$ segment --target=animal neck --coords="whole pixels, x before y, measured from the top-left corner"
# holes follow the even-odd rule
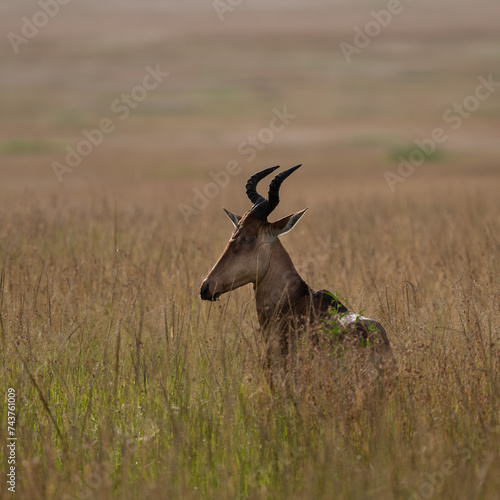
[[[271,320],[277,317],[300,313],[309,302],[311,290],[298,273],[289,255],[278,239],[273,244],[271,259],[270,264],[264,273],[259,279],[255,286],[255,293],[258,316],[261,327],[267,327]]]

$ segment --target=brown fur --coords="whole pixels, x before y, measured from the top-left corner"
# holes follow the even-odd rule
[[[392,355],[389,342],[385,330],[379,323],[368,318],[357,317],[348,312],[347,308],[325,290],[318,291],[310,288],[299,275],[289,255],[276,235],[295,214],[273,223],[257,219],[250,210],[241,218],[225,250],[203,283],[201,290],[202,299],[215,300],[222,294],[249,283],[254,285],[258,318],[264,335],[268,340],[272,331],[277,331],[284,355],[288,352],[290,337],[298,331],[306,329],[317,336],[320,320],[331,318],[337,326],[345,332],[353,333],[360,341],[369,341],[379,349]]]

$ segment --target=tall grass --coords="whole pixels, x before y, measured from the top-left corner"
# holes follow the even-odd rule
[[[0,258],[0,391],[6,401],[8,386],[17,392],[17,497],[26,499],[287,498],[403,499],[412,498],[495,499],[500,491],[499,338],[500,272],[498,222],[500,203],[463,186],[440,197],[415,183],[415,189],[392,200],[381,201],[375,191],[347,193],[335,201],[322,198],[285,242],[302,274],[315,286],[341,292],[353,310],[363,310],[386,325],[399,367],[391,381],[360,370],[356,362],[340,363],[326,352],[307,351],[271,393],[260,360],[262,350],[251,291],[244,288],[209,306],[197,297],[201,279],[220,253],[231,230],[215,203],[188,226],[175,215],[175,207],[147,206],[146,201],[112,204],[94,193],[71,209],[56,198],[50,205],[34,200],[23,208],[6,210],[1,221]],[[0,405],[0,443],[6,444],[6,404]],[[322,259],[311,260],[319,248]],[[2,499],[8,496],[2,479]]]

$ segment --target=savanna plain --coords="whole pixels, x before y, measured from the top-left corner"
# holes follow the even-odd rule
[[[5,34],[21,30],[23,17],[31,18],[40,5],[25,1],[0,6],[3,68],[0,78],[0,466],[0,497],[27,499],[416,499],[499,499],[500,493],[500,172],[499,162],[500,92],[496,87],[465,116],[449,110],[474,95],[481,77],[500,81],[497,2],[411,2],[348,64],[338,44],[353,41],[355,26],[363,27],[385,2],[244,2],[219,18],[212,4],[125,0],[105,4],[91,0],[61,5],[60,12],[16,53]],[[304,163],[283,185],[276,219],[309,206],[307,214],[282,241],[304,279],[312,286],[338,293],[352,310],[370,316],[385,325],[398,367],[391,376],[360,368],[355,359],[305,345],[305,354],[270,389],[262,363],[262,344],[251,285],[230,293],[213,304],[199,300],[200,283],[222,252],[233,229],[221,207],[242,215],[251,205],[243,189],[248,176],[271,165],[291,166]],[[115,126],[91,152],[59,179],[52,164],[66,162],[67,146],[75,148],[105,117]],[[168,74],[141,100],[117,114],[111,104],[140,85],[149,67]],[[8,389],[15,390],[16,493],[8,492]],[[398,166],[438,127],[447,135],[412,172],[398,173]],[[288,116],[271,135],[264,131],[283,112]],[[400,175],[400,182],[389,185],[386,172]]]

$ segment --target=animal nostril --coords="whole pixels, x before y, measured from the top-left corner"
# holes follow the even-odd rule
[[[200,296],[202,300],[206,300],[210,298],[209,295],[209,288],[210,288],[208,283],[207,283],[203,285],[200,291]]]

